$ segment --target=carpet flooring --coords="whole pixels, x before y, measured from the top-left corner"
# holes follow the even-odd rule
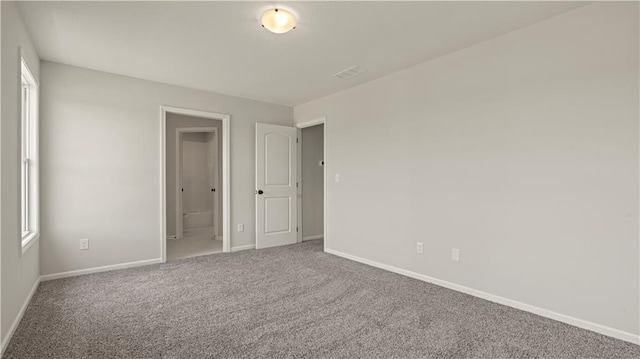
[[[173,261],[163,264],[56,280],[41,283],[3,358],[528,358],[640,358],[640,346],[624,342],[491,302],[337,257],[323,252],[320,240],[285,247],[197,257]]]

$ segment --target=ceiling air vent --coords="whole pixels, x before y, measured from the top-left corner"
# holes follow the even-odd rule
[[[334,76],[345,80],[354,77],[363,73],[367,71],[367,70],[368,69],[357,66],[353,66],[351,67],[346,69],[335,74],[334,75]]]

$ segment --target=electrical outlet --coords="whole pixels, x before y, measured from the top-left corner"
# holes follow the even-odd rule
[[[416,245],[416,252],[420,254],[424,253],[423,252],[423,243],[419,242],[417,242]]]
[[[451,259],[454,261],[458,262],[460,257],[460,250],[455,248],[452,248],[451,255]]]
[[[83,238],[85,239],[80,239],[80,250],[88,250],[89,248],[89,239],[87,238]]]
[[[340,175],[336,173],[334,177],[335,178],[335,182],[338,183],[340,182]]]
[[[238,232],[243,232],[244,230],[244,225],[243,223],[239,223],[238,226]]]

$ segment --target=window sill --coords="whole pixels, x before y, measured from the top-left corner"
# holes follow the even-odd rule
[[[22,244],[21,256],[23,255],[38,241],[39,237],[39,233],[35,232],[33,232],[23,237],[21,242]]]

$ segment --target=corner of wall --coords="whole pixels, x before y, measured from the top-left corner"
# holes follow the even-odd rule
[[[39,58],[22,20],[15,2],[2,2],[0,7],[1,25],[1,37],[0,48],[2,80],[0,84],[1,119],[0,128],[0,153],[2,164],[0,175],[0,195],[2,199],[0,209],[0,229],[1,233],[0,252],[0,298],[1,302],[0,335],[2,339],[2,349],[4,350],[39,282],[39,242],[32,247],[22,255],[19,243],[19,217],[20,213],[19,186],[18,176],[20,159],[18,155],[20,146],[18,121],[7,121],[6,119],[19,118],[20,108],[19,72],[20,66],[20,49],[29,62],[35,77],[39,79]]]

